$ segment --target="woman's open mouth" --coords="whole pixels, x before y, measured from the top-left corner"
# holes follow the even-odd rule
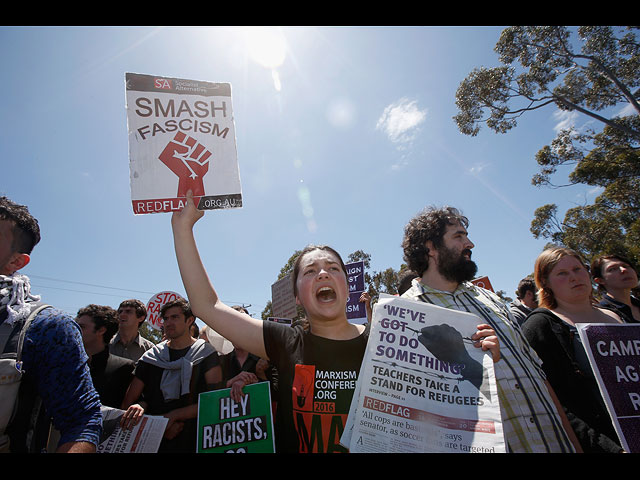
[[[316,298],[321,302],[330,302],[336,299],[336,292],[331,288],[326,286],[319,288],[316,294]]]

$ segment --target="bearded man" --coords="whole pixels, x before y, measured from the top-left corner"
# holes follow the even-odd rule
[[[471,258],[474,245],[469,238],[467,228],[470,221],[453,207],[428,207],[406,224],[403,242],[404,258],[409,268],[419,276],[413,280],[411,288],[402,297],[474,314],[494,329],[499,340],[501,360],[494,365],[503,422],[503,429],[508,452],[573,452],[579,449],[579,445],[564,413],[544,375],[540,360],[524,338],[519,326],[511,314],[507,305],[494,293],[470,283],[477,273],[477,266]]]

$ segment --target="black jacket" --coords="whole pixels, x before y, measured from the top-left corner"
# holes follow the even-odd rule
[[[576,356],[574,342],[579,340],[577,330],[562,320],[551,311],[543,308],[538,308],[529,315],[522,328],[524,334],[527,340],[543,362],[542,367],[550,384],[564,408],[570,423],[585,453],[614,453],[622,450],[612,422],[592,371],[583,367]]]

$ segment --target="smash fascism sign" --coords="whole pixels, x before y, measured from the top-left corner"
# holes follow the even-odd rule
[[[242,208],[242,195],[237,160],[237,154],[230,84],[208,82],[126,73],[126,94],[130,165],[130,182],[133,210],[135,214],[142,214],[177,211],[184,207],[187,192],[191,190],[199,210],[234,208]]]

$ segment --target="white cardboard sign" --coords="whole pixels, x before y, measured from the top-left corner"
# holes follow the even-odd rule
[[[161,315],[161,310],[164,305],[183,297],[175,292],[169,291],[164,291],[156,294],[150,298],[147,304],[147,313],[146,322],[153,328],[157,330],[162,330],[163,322]]]
[[[129,144],[130,168],[130,184],[133,210],[135,214],[170,212],[182,209],[185,203],[187,191],[192,189],[198,210],[242,208],[242,196],[238,165],[235,133],[230,84],[126,73],[126,102]]]

